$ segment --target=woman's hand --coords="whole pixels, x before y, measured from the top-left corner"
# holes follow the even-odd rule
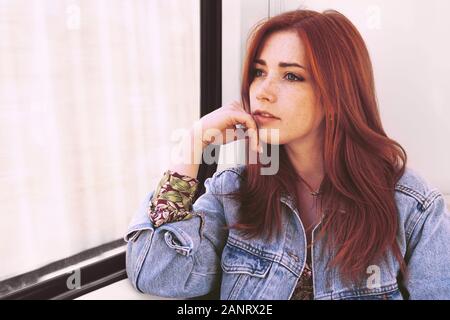
[[[250,140],[250,148],[255,152],[261,151],[262,149],[259,145],[256,123],[251,115],[245,111],[240,102],[234,101],[230,104],[225,105],[201,118],[197,124],[201,125],[202,142],[204,147],[212,143],[222,145],[238,139],[236,125],[242,125],[247,128],[246,133]]]

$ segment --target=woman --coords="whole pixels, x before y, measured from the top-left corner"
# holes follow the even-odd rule
[[[261,174],[264,165],[259,161],[217,172],[205,182],[206,192],[192,204],[197,187],[198,164],[172,164],[155,191],[148,195],[125,237],[127,243],[127,271],[130,279],[138,291],[166,297],[198,297],[220,289],[220,299],[450,299],[450,253],[445,245],[450,242],[450,220],[442,194],[406,166],[406,155],[402,147],[387,136],[382,126],[376,100],[372,67],[364,41],[352,23],[341,14],[332,10],[321,13],[305,10],[297,10],[274,17],[256,26],[250,38],[244,63],[241,95],[242,105],[237,102],[224,106],[200,119],[201,135],[191,133],[188,140],[191,146],[202,144],[203,148],[223,135],[205,134],[210,128],[222,133],[240,123],[248,128],[253,156],[262,146],[273,155],[275,146],[279,146],[279,170],[273,174]],[[276,131],[277,137],[260,134],[263,130]],[[191,150],[190,155],[195,158],[198,154]]]

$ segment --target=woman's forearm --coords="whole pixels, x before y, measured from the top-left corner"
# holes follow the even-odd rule
[[[184,136],[180,145],[181,151],[181,157],[176,159],[172,158],[168,169],[174,172],[194,178],[197,178],[200,163],[201,163],[203,151],[208,144],[202,141],[202,135],[197,131],[193,127],[186,136]]]

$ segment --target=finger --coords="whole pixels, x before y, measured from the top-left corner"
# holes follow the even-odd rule
[[[248,113],[245,112],[235,113],[235,120],[239,123],[245,125],[247,128],[248,135],[250,139],[250,145],[252,149],[256,152],[258,152],[258,143],[257,128],[256,123],[254,120]]]

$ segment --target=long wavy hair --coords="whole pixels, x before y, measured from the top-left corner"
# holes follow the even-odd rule
[[[333,247],[333,258],[327,267],[338,267],[342,281],[359,281],[364,276],[368,265],[378,263],[390,249],[400,264],[400,272],[406,278],[406,267],[396,239],[399,224],[398,211],[394,195],[395,184],[405,172],[407,156],[401,145],[387,136],[382,125],[377,103],[372,66],[368,51],[361,35],[352,23],[342,14],[334,10],[328,10],[321,13],[308,10],[294,10],[262,21],[255,26],[247,40],[247,49],[243,67],[241,97],[245,110],[250,113],[249,88],[254,78],[252,68],[258,51],[267,37],[276,31],[295,31],[303,42],[316,96],[325,110],[323,153],[325,175],[320,188],[322,194],[320,200],[323,215],[319,234],[315,241],[321,238],[326,239],[326,245]],[[280,198],[284,191],[298,201],[294,186],[297,182],[296,173],[282,144],[279,148],[280,170],[274,175],[260,175],[263,166],[258,158],[257,164],[246,164],[240,189],[231,195],[240,202],[240,212],[237,223],[228,227],[240,230],[247,238],[264,237],[268,239],[281,232],[282,214]]]

